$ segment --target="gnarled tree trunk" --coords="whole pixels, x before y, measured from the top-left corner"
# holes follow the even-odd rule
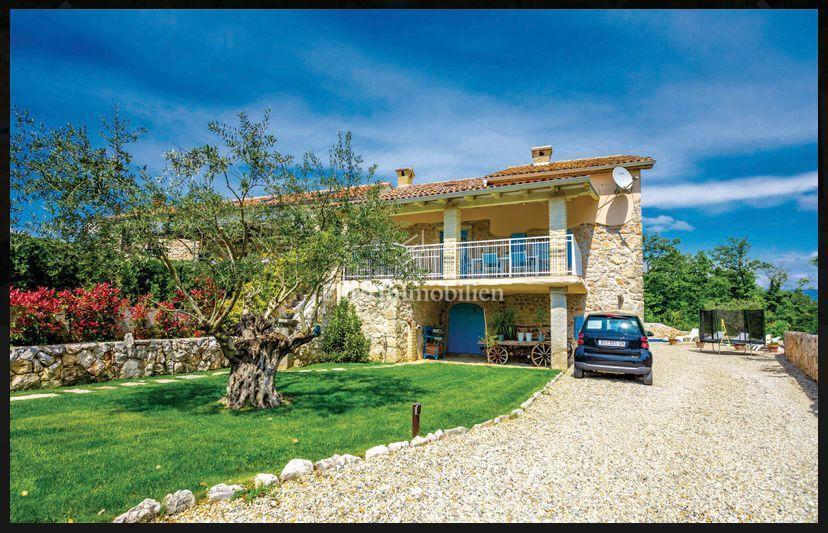
[[[231,371],[225,396],[222,401],[229,409],[241,409],[245,407],[268,409],[280,406],[283,402],[282,396],[276,389],[275,379],[278,365],[283,358],[318,336],[320,331],[318,326],[310,333],[297,333],[287,335],[273,324],[246,314],[239,323],[241,336],[233,338],[217,338],[225,355],[231,364]]]

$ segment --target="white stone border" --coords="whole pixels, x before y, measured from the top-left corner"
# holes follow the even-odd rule
[[[537,398],[543,394],[550,395],[552,386],[566,371],[560,370],[541,390],[535,392],[517,408],[513,410],[507,415],[501,415],[474,425],[471,429],[461,426],[446,430],[439,429],[423,437],[418,435],[409,441],[392,442],[387,445],[378,445],[370,448],[364,452],[364,458],[348,454],[341,455],[337,454],[314,463],[306,459],[296,458],[289,461],[278,476],[271,473],[259,473],[253,478],[254,490],[306,477],[314,472],[324,472],[333,468],[342,468],[348,465],[388,454],[409,447],[417,447],[426,445],[452,435],[460,435],[482,427],[487,427],[520,417],[528,410]],[[112,521],[118,523],[147,522],[159,517],[161,506],[156,500],[145,499],[138,505],[130,509]],[[230,485],[221,483],[210,488],[207,493],[207,501],[216,501],[229,499],[245,489],[238,484]],[[175,506],[175,511],[168,514],[177,514],[195,505],[195,501],[190,491],[182,490],[166,496],[164,500],[166,508],[170,500],[181,494],[185,502]]]

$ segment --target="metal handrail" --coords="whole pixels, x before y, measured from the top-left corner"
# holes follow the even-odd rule
[[[530,276],[571,275],[583,276],[583,266],[580,248],[573,235],[567,235],[562,240],[548,236],[528,237],[455,242],[453,246],[445,243],[404,246],[427,279],[455,279],[500,278]],[[357,271],[345,273],[345,279],[376,279],[394,277],[392,273],[378,265],[371,264]],[[453,248],[458,263],[444,273],[445,250]]]

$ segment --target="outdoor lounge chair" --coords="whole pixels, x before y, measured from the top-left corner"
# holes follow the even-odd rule
[[[483,253],[481,258],[473,260],[479,265],[479,272],[485,274],[500,272],[500,259],[497,253],[491,252],[493,253]],[[476,273],[477,269],[475,269]]]
[[[688,335],[683,336],[675,338],[680,342],[691,342],[699,338],[699,328],[692,328]]]

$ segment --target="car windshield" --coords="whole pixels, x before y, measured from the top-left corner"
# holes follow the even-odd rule
[[[594,316],[587,319],[584,325],[583,331],[587,333],[613,333],[638,335],[643,334],[636,319],[636,318],[604,316]]]

